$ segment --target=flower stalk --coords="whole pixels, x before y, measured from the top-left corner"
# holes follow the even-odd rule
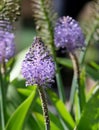
[[[24,77],[26,80],[26,85],[29,86],[27,85],[32,85],[36,84],[38,87],[39,85],[38,89],[42,104],[43,113],[45,122],[45,128],[46,130],[50,130],[50,122],[48,112],[47,103],[45,94],[44,90],[45,86],[46,86],[46,88],[51,86],[51,85],[54,81],[53,79],[55,75],[55,64],[53,60],[53,58],[50,54],[50,53],[40,37],[36,37],[35,36],[34,41],[31,47],[30,47],[29,51],[26,55],[24,61],[23,59],[22,68],[22,73]],[[43,87],[44,85],[44,88]]]
[[[64,48],[65,50],[66,51],[71,54],[75,54],[73,53],[78,49],[80,49],[85,46],[84,41],[85,41],[83,33],[81,27],[80,27],[78,22],[75,20],[68,16],[66,18],[65,16],[63,17],[58,19],[55,26],[54,31],[54,38],[55,46],[58,48]],[[74,72],[77,77],[79,77],[78,64],[77,64],[77,68],[76,69],[76,64],[74,64],[74,66],[75,72]],[[74,95],[74,88],[73,86],[72,90],[73,88],[73,91],[72,91]],[[73,60],[73,63],[79,63],[78,62],[74,62]],[[76,57],[74,56],[75,61],[77,59],[75,59]],[[75,97],[71,96],[73,97],[72,99]]]
[[[4,94],[4,90],[2,86],[2,81],[1,80],[2,80],[0,76],[0,87],[1,91],[0,90],[1,100],[1,124],[2,130],[6,129],[5,128],[5,103],[4,96],[5,98]]]
[[[72,61],[74,70],[74,76],[77,83],[77,87],[79,100],[80,110],[81,113],[82,109],[82,102],[81,95],[80,82],[80,69],[77,57],[74,53],[69,53],[69,55]],[[72,103],[71,105],[73,105]],[[76,91],[76,90],[75,89],[75,91]]]
[[[2,67],[0,66],[1,67],[0,70],[1,68],[0,73],[0,88],[1,102],[1,123],[2,127],[1,125],[2,129],[3,130],[5,130],[6,116],[6,101],[5,88],[3,78],[4,80],[4,74],[2,70]],[[3,68],[3,70],[4,70],[4,69]]]
[[[40,97],[41,100],[43,113],[45,125],[45,130],[50,130],[50,121],[48,111],[47,102],[45,93],[43,87],[39,87],[38,85],[38,90]]]

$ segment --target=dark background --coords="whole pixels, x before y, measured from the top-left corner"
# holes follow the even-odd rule
[[[68,15],[76,19],[78,15],[84,6],[87,2],[92,1],[90,0],[51,0],[54,2],[54,6],[56,10],[57,13],[58,11],[59,16],[66,16]],[[22,21],[24,26],[26,27],[30,27],[32,26],[33,28],[33,20],[32,16],[31,7],[30,8],[31,1],[29,0],[23,0],[22,5],[22,14],[23,18]]]
[[[87,2],[92,1],[90,0],[58,0],[61,1],[63,5],[62,6],[62,10],[61,15],[68,15],[74,17],[72,18],[76,18],[77,17],[79,13]]]

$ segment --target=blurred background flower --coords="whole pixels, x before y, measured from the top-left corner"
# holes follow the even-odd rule
[[[14,42],[15,38],[14,33],[11,31],[13,31],[12,28],[13,28],[10,22],[6,20],[0,20],[0,63],[4,61],[3,60],[7,62],[10,58],[14,56],[15,52],[15,40]]]
[[[66,16],[68,17],[62,16],[64,17],[59,18],[57,22],[56,23],[54,31],[55,31],[54,38],[55,46],[58,48],[64,48],[69,52],[74,52],[75,50],[80,48],[80,49],[84,47],[85,46],[85,42],[84,35],[80,26],[76,20],[72,19],[72,17]]]

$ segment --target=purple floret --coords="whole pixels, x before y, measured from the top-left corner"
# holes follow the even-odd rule
[[[54,64],[52,56],[49,53],[49,52],[42,41],[41,40],[40,38],[36,37],[34,40],[34,41],[31,48],[30,48],[28,53],[26,54],[25,59],[22,64],[22,73],[24,77],[26,80],[26,85],[29,86],[27,85],[32,85],[36,84],[40,86],[50,86],[53,81],[53,80],[55,73],[55,64]]]
[[[58,48],[66,48],[68,52],[69,51],[71,52],[75,51],[75,49],[84,47],[84,36],[80,26],[79,25],[77,21],[68,16],[66,18],[65,16],[61,18],[60,17],[56,24],[54,31],[54,38],[55,46]]]
[[[2,63],[2,61],[8,62],[7,61],[14,56],[15,52],[15,45],[14,41],[15,37],[13,33],[12,32],[12,28],[11,24],[7,21],[5,21],[1,20],[0,23],[0,63]]]

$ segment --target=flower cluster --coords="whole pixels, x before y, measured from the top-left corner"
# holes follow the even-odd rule
[[[72,52],[76,50],[74,49],[81,48],[84,46],[84,36],[80,27],[77,21],[68,16],[66,18],[65,16],[61,18],[60,17],[56,24],[55,28],[54,32],[55,30],[54,37],[55,45],[58,49],[59,47],[68,49],[66,50]]]
[[[54,81],[53,80],[55,73],[55,66],[53,60],[53,59],[48,50],[47,49],[47,48],[39,37],[36,37],[34,40],[34,41],[31,48],[30,48],[28,53],[26,54],[25,59],[22,64],[22,73],[24,77],[26,80],[26,85],[32,85],[36,84],[40,86],[47,86],[52,85],[50,84]]]
[[[14,56],[15,50],[15,45],[14,40],[15,36],[14,35],[12,32],[12,27],[9,21],[4,20],[0,20],[0,63],[4,62],[3,61],[7,62],[10,58]]]

